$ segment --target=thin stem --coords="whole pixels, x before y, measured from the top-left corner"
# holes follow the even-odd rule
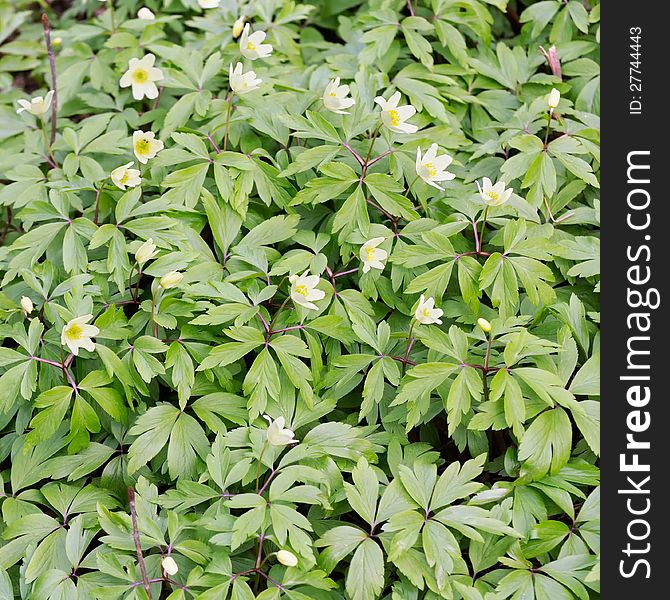
[[[491,335],[490,334],[488,339],[484,363],[484,368],[487,372],[489,369],[489,365],[490,353],[493,339]]]
[[[553,109],[549,111],[547,119],[548,120],[547,125],[544,142],[544,146],[546,150],[548,143],[548,138],[550,133],[551,127],[552,115]]]
[[[220,148],[218,146],[211,136],[208,134],[206,134],[206,138],[212,145],[216,153],[216,154],[220,154],[221,152]]]
[[[348,143],[344,142],[343,141],[343,146],[352,154],[361,167],[363,167],[365,163],[363,159],[358,152],[353,149]]]
[[[261,469],[262,459],[266,449],[267,449],[267,441],[265,441],[260,454],[258,461],[256,479],[256,489],[258,494],[259,489],[260,471]]]
[[[411,16],[413,16],[415,15],[414,10],[412,6],[411,0],[406,0],[406,3]]]
[[[380,211],[380,212],[386,216],[389,220],[394,221],[395,217],[383,208],[372,201],[370,199],[366,198],[366,203]]]
[[[262,495],[265,491],[277,472],[275,468],[273,467],[266,481],[263,485],[258,492],[259,495]]]
[[[479,237],[479,251],[481,250],[481,246],[483,242],[484,238],[484,232],[487,220],[487,217],[489,206],[487,205],[484,210],[483,215],[482,225]]]
[[[412,366],[416,366],[417,362],[398,356],[388,356],[392,359],[396,361],[400,362],[404,364],[408,364]]]
[[[268,334],[273,335],[290,331],[296,330],[300,330],[304,329],[305,326],[301,324],[302,325],[297,325],[270,331]]]
[[[135,545],[138,562],[142,578],[144,588],[150,600],[152,599],[150,583],[148,579],[146,567],[142,551],[139,531],[137,523],[137,518],[135,502],[135,493],[133,487],[128,487],[128,494],[131,516],[133,532],[133,537]]]
[[[369,148],[366,156],[364,160],[364,164],[362,166],[362,172],[360,178],[360,182],[362,182],[366,176],[367,170],[370,165],[370,159],[374,146],[374,144],[378,136],[381,129],[381,123],[375,130],[371,138]]]
[[[57,368],[62,369],[64,365],[55,361],[50,360],[35,356],[30,356],[31,359],[39,362],[53,366]]]
[[[416,321],[412,320],[410,326],[408,334],[408,343],[407,347],[402,363],[402,375],[405,375],[406,368],[412,348],[416,340],[412,335],[415,322]]]
[[[51,76],[51,88],[53,92],[51,107],[51,133],[49,149],[51,152],[51,145],[55,142],[57,123],[58,99],[57,83],[55,57],[51,39],[51,30],[49,20],[47,15],[43,13],[41,18],[43,26],[48,58],[50,66]]]
[[[255,568],[259,569],[262,562],[262,551],[265,538],[264,534],[262,532],[259,537],[259,544]]]
[[[284,300],[274,315],[270,323],[269,327],[270,331],[273,331],[273,327],[279,315],[282,311],[290,299],[290,295],[284,299]]]
[[[95,205],[94,216],[94,221],[93,219],[94,224],[98,225],[99,213],[99,204],[101,193],[103,190],[106,182],[108,178],[107,178],[101,182],[100,187],[96,189]]]
[[[475,242],[475,253],[476,253],[480,252],[481,248],[480,241],[477,229],[477,224],[475,220],[473,218],[472,223],[472,225]]]
[[[155,311],[156,305],[155,300],[152,296],[151,318],[152,320],[152,331],[153,337],[158,337],[158,324],[155,319]]]
[[[354,268],[349,270],[333,274],[333,278],[337,278],[345,276],[354,273],[358,272],[358,268]]]
[[[268,323],[267,322],[260,311],[257,314],[257,315],[262,323],[264,329],[266,334],[271,334],[270,328]]]
[[[392,149],[388,149],[376,157],[372,159],[368,162],[368,167],[372,166],[376,163],[392,153]]]
[[[46,122],[42,116],[41,121],[41,125],[40,129],[42,133],[43,140],[47,151],[47,160],[53,168],[57,168],[58,164],[54,156],[47,132],[47,126]]]
[[[230,118],[232,110],[233,94],[229,93],[226,100],[228,104],[226,114],[226,118],[224,135],[223,142],[223,150],[226,151],[227,147],[228,138],[230,125]]]

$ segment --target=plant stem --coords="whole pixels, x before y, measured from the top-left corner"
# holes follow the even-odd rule
[[[347,149],[354,157],[361,167],[363,167],[365,163],[363,159],[358,152],[354,150],[351,146],[351,145],[346,142],[343,142],[343,147]]]
[[[49,148],[51,154],[51,145],[55,142],[57,123],[58,100],[57,83],[55,57],[51,40],[51,32],[49,20],[47,15],[43,13],[41,18],[43,26],[48,58],[50,66],[51,76],[51,88],[53,92],[51,107],[51,134]]]
[[[546,131],[545,135],[544,144],[545,149],[547,148],[548,144],[548,139],[550,132],[551,128],[552,114],[553,110],[550,110],[548,114],[547,119],[548,119]]]
[[[289,294],[284,300],[273,317],[270,323],[269,327],[270,331],[273,331],[273,327],[279,315],[286,305],[290,298]]]
[[[263,456],[267,447],[267,441],[265,441],[260,454],[258,461],[256,479],[256,488],[257,494],[259,491],[259,485],[260,473],[262,461]]]
[[[131,516],[133,532],[133,537],[139,566],[142,577],[143,585],[147,595],[150,600],[152,599],[150,584],[148,578],[140,541],[140,536],[137,522],[137,518],[135,502],[135,493],[133,487],[128,487],[128,494]]]
[[[103,191],[107,178],[101,182],[100,187],[96,189],[95,208],[94,213],[94,217],[93,221],[95,225],[98,225],[99,211],[99,203],[102,190]]]
[[[230,125],[230,118],[232,109],[233,95],[230,91],[226,100],[228,104],[226,114],[226,118],[224,135],[223,142],[223,150],[226,151],[227,147],[228,138]]]
[[[408,334],[408,343],[406,351],[402,361],[402,367],[401,371],[403,376],[405,373],[407,364],[409,360],[409,356],[415,341],[416,341],[414,337],[412,337],[413,329],[416,322],[412,319],[410,326]]]
[[[484,238],[484,232],[486,224],[489,206],[487,205],[484,210],[483,215],[483,220],[478,242],[479,244],[479,250],[477,251],[481,251],[481,246],[483,242]]]
[[[360,179],[360,182],[362,182],[366,176],[367,170],[370,165],[370,159],[374,146],[374,144],[378,136],[381,129],[381,124],[376,128],[371,137],[370,144],[367,154],[364,160],[364,164],[362,166],[362,171]]]

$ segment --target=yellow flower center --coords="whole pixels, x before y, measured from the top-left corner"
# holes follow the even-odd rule
[[[430,163],[424,163],[424,167],[427,171],[430,177],[435,177],[436,173],[437,175],[437,170],[432,163],[428,162]]]
[[[428,308],[424,308],[423,311],[423,316],[428,317],[430,316],[430,310]]]
[[[375,256],[375,248],[374,248],[371,247],[366,249],[366,256],[368,261],[370,261],[374,260]]]
[[[67,328],[65,333],[67,338],[71,340],[78,340],[82,338],[83,331],[80,325],[73,323]]]
[[[139,68],[133,71],[132,77],[134,82],[139,84],[146,83],[149,79],[149,74],[145,69]]]
[[[118,181],[122,184],[126,184],[129,178],[129,172],[126,170]]]
[[[499,197],[498,193],[492,190],[491,190],[487,192],[487,196],[493,200],[496,201],[500,198]]]
[[[251,51],[255,51],[257,48],[257,47],[252,41],[248,41],[247,46],[246,44],[246,49]]]
[[[397,110],[389,110],[388,113],[391,121],[391,125],[393,126],[397,126],[399,125],[401,121],[400,116]]]
[[[307,286],[300,284],[295,287],[295,292],[306,297],[309,293]]]
[[[148,140],[146,139],[141,139],[137,141],[135,145],[135,149],[137,154],[145,154],[149,153],[150,149],[150,145]]]
[[[336,92],[333,91],[329,93],[329,96],[334,97],[338,96],[337,95]]]

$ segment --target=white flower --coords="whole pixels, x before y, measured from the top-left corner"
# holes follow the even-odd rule
[[[163,79],[163,74],[161,70],[154,67],[155,57],[153,54],[147,54],[142,59],[132,58],[129,61],[128,70],[125,72],[120,81],[120,86],[124,88],[132,86],[132,95],[135,100],[140,100],[145,96],[150,99],[154,99],[158,97],[158,89],[155,82]]]
[[[477,184],[481,197],[488,206],[498,206],[503,204],[509,200],[513,192],[512,188],[506,189],[506,185],[504,181],[498,181],[494,186],[490,179],[484,176],[482,185],[481,187],[478,181]]]
[[[153,239],[149,238],[138,248],[135,254],[135,258],[138,264],[141,265],[157,256],[158,254],[156,245],[153,243]]]
[[[231,90],[239,95],[241,95],[258,89],[263,80],[257,79],[254,71],[249,71],[243,74],[243,64],[238,62],[233,70],[232,62],[230,65],[229,70],[229,79]]]
[[[131,188],[141,184],[140,170],[129,168],[133,165],[132,161],[124,165],[118,167],[111,171],[110,177],[113,183],[122,190],[126,190],[126,186]]]
[[[324,91],[322,98],[324,105],[327,109],[335,113],[342,114],[351,114],[343,109],[349,108],[355,104],[355,99],[347,97],[350,91],[349,85],[340,85],[340,78],[338,77],[328,83]]]
[[[433,308],[435,303],[434,298],[431,297],[426,300],[422,294],[415,312],[415,319],[420,323],[425,325],[434,324],[442,324],[440,317],[444,314],[442,309]]]
[[[62,329],[61,340],[61,345],[66,345],[73,354],[77,357],[80,347],[90,351],[95,351],[95,345],[91,338],[97,336],[100,331],[96,326],[86,324],[94,317],[90,313],[70,320]]]
[[[161,560],[162,570],[167,574],[171,576],[175,575],[178,571],[178,566],[175,560],[170,556],[164,556]]]
[[[48,112],[51,106],[54,91],[50,90],[44,97],[41,96],[33,97],[30,101],[23,99],[16,100],[20,106],[16,111],[17,114],[26,111],[36,116],[42,117]]]
[[[150,9],[146,7],[141,7],[143,8],[140,8],[137,14],[137,18],[143,20],[155,20],[155,15]]]
[[[547,99],[547,103],[552,112],[559,104],[561,95],[559,91],[554,87],[549,94]]]
[[[477,323],[482,330],[486,333],[490,333],[492,329],[492,326],[490,322],[483,318],[478,318]]]
[[[291,552],[286,550],[280,550],[276,553],[276,557],[278,562],[285,566],[294,567],[298,564],[298,560],[296,556]]]
[[[359,253],[360,260],[363,262],[363,272],[365,273],[369,272],[372,268],[383,270],[385,265],[383,261],[387,259],[388,255],[387,251],[377,247],[384,241],[385,237],[376,237],[365,242],[361,247]]]
[[[241,34],[243,30],[244,26],[244,20],[245,22],[244,16],[242,16],[237,19],[233,25],[232,30],[232,35],[234,39],[238,38]]]
[[[155,139],[155,133],[151,132],[135,131],[133,134],[133,145],[134,153],[137,158],[142,164],[146,164],[148,160],[154,158],[158,152],[162,150],[164,146],[163,141]]]
[[[30,298],[26,296],[23,296],[20,301],[20,304],[23,311],[26,316],[31,314],[34,309],[34,306]]]
[[[240,40],[240,51],[243,56],[251,60],[254,60],[258,58],[265,58],[271,55],[273,49],[271,44],[262,44],[266,37],[266,33],[263,31],[257,31],[250,35],[250,24],[246,22]]]
[[[198,4],[201,8],[206,9],[216,8],[220,5],[220,0],[198,0]]]
[[[289,281],[291,285],[290,295],[294,303],[312,310],[318,310],[318,307],[311,301],[317,301],[325,298],[325,292],[316,288],[320,280],[318,276],[314,275],[308,275],[308,270],[299,276],[294,274],[289,277]]]
[[[411,105],[398,106],[401,96],[400,92],[396,91],[387,102],[381,95],[375,98],[375,103],[379,104],[382,110],[381,117],[383,124],[392,131],[399,133],[413,133],[417,131],[419,127],[405,122],[416,113],[416,109]]]
[[[284,446],[295,442],[298,440],[294,440],[294,432],[290,429],[285,427],[285,420],[283,416],[281,416],[274,420],[268,415],[264,415],[264,418],[269,421],[269,426],[266,432],[267,440],[272,446]]]
[[[416,173],[425,182],[434,187],[443,191],[445,189],[435,182],[447,181],[454,179],[455,175],[445,169],[453,162],[453,158],[447,154],[437,155],[438,145],[434,142],[422,157],[421,153],[421,149],[417,147],[416,166]]]
[[[178,286],[184,278],[184,274],[177,271],[172,271],[162,276],[158,284],[164,289],[169,289]]]

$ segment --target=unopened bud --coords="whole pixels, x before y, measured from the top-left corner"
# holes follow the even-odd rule
[[[554,87],[548,95],[547,103],[549,107],[552,111],[559,105],[561,95],[559,91]]]
[[[490,322],[483,318],[478,318],[477,323],[480,327],[485,333],[490,333],[492,329],[492,326]]]
[[[26,316],[31,314],[34,309],[33,303],[29,297],[23,296],[20,301],[20,304],[24,313]]]
[[[276,553],[277,559],[282,565],[290,567],[294,567],[298,564],[298,560],[296,556],[292,552],[285,550],[281,550]]]
[[[183,274],[177,271],[171,271],[162,277],[159,282],[160,286],[164,289],[169,289],[178,286],[184,278]]]
[[[244,17],[241,17],[236,20],[234,24],[233,23],[232,34],[234,39],[238,38],[241,34],[243,30],[244,26]]]
[[[162,568],[165,573],[171,576],[175,575],[178,571],[178,566],[175,560],[170,556],[164,556],[161,561]]]
[[[146,7],[141,7],[137,13],[137,17],[142,20],[155,20],[155,15],[150,9]]]

